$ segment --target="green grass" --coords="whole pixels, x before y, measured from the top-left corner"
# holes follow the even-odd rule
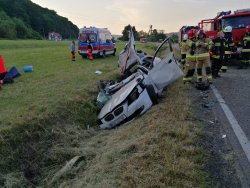
[[[105,59],[97,59],[92,62],[86,59],[82,60],[81,56],[77,56],[77,61],[73,63],[71,62],[69,48],[70,42],[27,41],[9,41],[11,42],[5,41],[1,45],[10,47],[1,51],[7,67],[16,66],[18,70],[22,73],[22,77],[15,80],[15,84],[6,86],[1,92],[0,101],[1,116],[0,129],[11,127],[19,123],[25,122],[34,118],[35,117],[44,116],[41,114],[48,114],[56,110],[54,109],[61,105],[56,105],[70,100],[77,95],[82,95],[89,90],[96,89],[96,83],[99,79],[118,73],[117,69],[110,70],[110,67],[116,67],[117,57],[111,56]],[[34,70],[32,73],[23,73],[22,67],[26,65],[32,65]],[[94,70],[99,70],[103,71],[103,75],[96,75]],[[21,48],[23,44],[25,48]],[[16,47],[14,49],[12,45]]]
[[[11,187],[32,187],[36,186],[55,187],[162,187],[170,186],[177,187],[203,187],[207,185],[206,176],[201,170],[203,153],[195,147],[196,135],[200,131],[199,125],[192,117],[190,102],[187,97],[186,87],[180,81],[170,87],[164,94],[159,103],[143,116],[135,120],[131,123],[110,131],[99,130],[96,122],[97,112],[95,104],[95,100],[97,93],[97,84],[100,79],[115,79],[119,73],[117,66],[118,57],[110,56],[104,59],[96,59],[92,61],[78,57],[75,63],[71,63],[69,49],[70,41],[57,42],[41,41],[0,41],[0,48],[7,67],[16,66],[23,76],[16,79],[14,84],[4,86],[0,93],[0,186]],[[65,171],[60,171],[68,161],[76,156],[80,156],[80,160],[70,168]],[[139,44],[138,47],[152,54],[154,46]],[[35,70],[31,73],[22,73],[22,67],[26,65],[32,65]],[[118,53],[123,47],[125,43],[117,43]],[[100,70],[104,73],[100,75],[94,74],[95,70]]]

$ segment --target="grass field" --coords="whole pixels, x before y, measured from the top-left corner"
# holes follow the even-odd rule
[[[0,186],[11,187],[32,187],[36,186],[55,187],[162,187],[170,186],[177,187],[204,187],[208,185],[205,174],[201,171],[202,160],[204,155],[195,145],[200,128],[198,122],[193,118],[186,92],[187,88],[180,81],[169,87],[160,100],[159,104],[155,106],[143,116],[135,120],[131,123],[110,131],[99,130],[96,121],[97,111],[95,105],[95,100],[97,93],[97,84],[100,79],[114,79],[120,74],[117,65],[117,57],[111,56],[90,61],[77,56],[77,62],[71,63],[69,49],[70,41],[57,42],[41,41],[0,41],[0,52],[4,59],[7,69],[14,65],[22,73],[21,77],[16,79],[14,84],[4,86],[0,93]],[[141,44],[136,46],[152,54],[155,47]],[[26,65],[32,65],[35,70],[31,73],[23,73],[22,67]],[[76,156],[80,157],[75,164],[63,166],[69,161]],[[117,43],[118,53],[122,48],[124,43]],[[95,74],[96,69],[104,73],[100,75]]]

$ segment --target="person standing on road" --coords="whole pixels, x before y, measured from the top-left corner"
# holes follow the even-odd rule
[[[188,31],[188,39],[185,46],[186,46],[186,62],[184,71],[184,75],[183,79],[184,83],[189,82],[191,82],[193,78],[194,72],[195,74],[196,60],[195,52],[196,46],[196,33],[197,33],[196,29],[192,29]]]
[[[75,61],[75,41],[72,41],[70,48],[71,53],[72,57],[72,61]]]
[[[210,84],[211,82],[212,84],[212,75],[210,59],[209,54],[209,50],[210,50],[212,46],[212,42],[210,39],[206,38],[206,35],[203,30],[200,29],[197,33],[196,52],[197,70],[197,82],[201,83],[202,81],[203,75],[202,77],[202,72],[203,66],[205,69],[205,75]]]
[[[243,67],[247,68],[249,66],[250,60],[250,26],[249,24],[246,28],[246,33],[241,43],[242,43],[241,61],[241,65],[240,68],[244,68]]]
[[[225,36],[226,42],[225,50],[225,54],[224,59],[221,70],[222,72],[226,72],[228,68],[229,61],[231,57],[232,52],[234,47],[234,44],[232,36],[232,26],[227,26],[223,31]]]
[[[183,66],[185,65],[186,61],[186,44],[188,37],[188,35],[186,34],[184,34],[183,39],[184,40],[180,42],[180,46],[181,58],[181,62]]]
[[[224,59],[226,43],[226,39],[224,37],[224,33],[221,31],[217,33],[217,37],[213,40],[212,53],[212,72],[213,78],[220,78],[219,72],[222,66]]]

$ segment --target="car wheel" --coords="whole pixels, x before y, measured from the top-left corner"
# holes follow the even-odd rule
[[[98,54],[99,57],[104,57],[104,51],[100,51]]]
[[[151,85],[146,85],[146,88],[149,96],[153,104],[157,104],[158,102],[157,94],[156,94],[153,86]]]

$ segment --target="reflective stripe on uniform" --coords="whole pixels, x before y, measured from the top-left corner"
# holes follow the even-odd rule
[[[208,75],[207,78],[209,81],[212,80],[212,75]]]
[[[196,56],[192,55],[194,56],[190,55],[188,55],[187,54],[186,59],[196,59]]]
[[[220,56],[214,55],[213,54],[212,58],[219,59],[220,59]]]
[[[209,57],[209,53],[203,53],[201,54],[196,54],[196,57],[199,58],[205,57]]]
[[[246,63],[250,62],[250,60],[240,60],[241,62]]]
[[[229,55],[233,53],[230,51],[224,51],[226,52],[224,53]]]
[[[250,37],[244,37],[243,40],[250,41]]]
[[[183,77],[183,81],[192,81],[192,77]]]
[[[242,52],[250,52],[250,49],[242,49]]]
[[[219,47],[221,46],[221,43],[215,43],[214,46]]]
[[[226,66],[222,66],[221,69],[223,70],[227,70],[229,68]]]

